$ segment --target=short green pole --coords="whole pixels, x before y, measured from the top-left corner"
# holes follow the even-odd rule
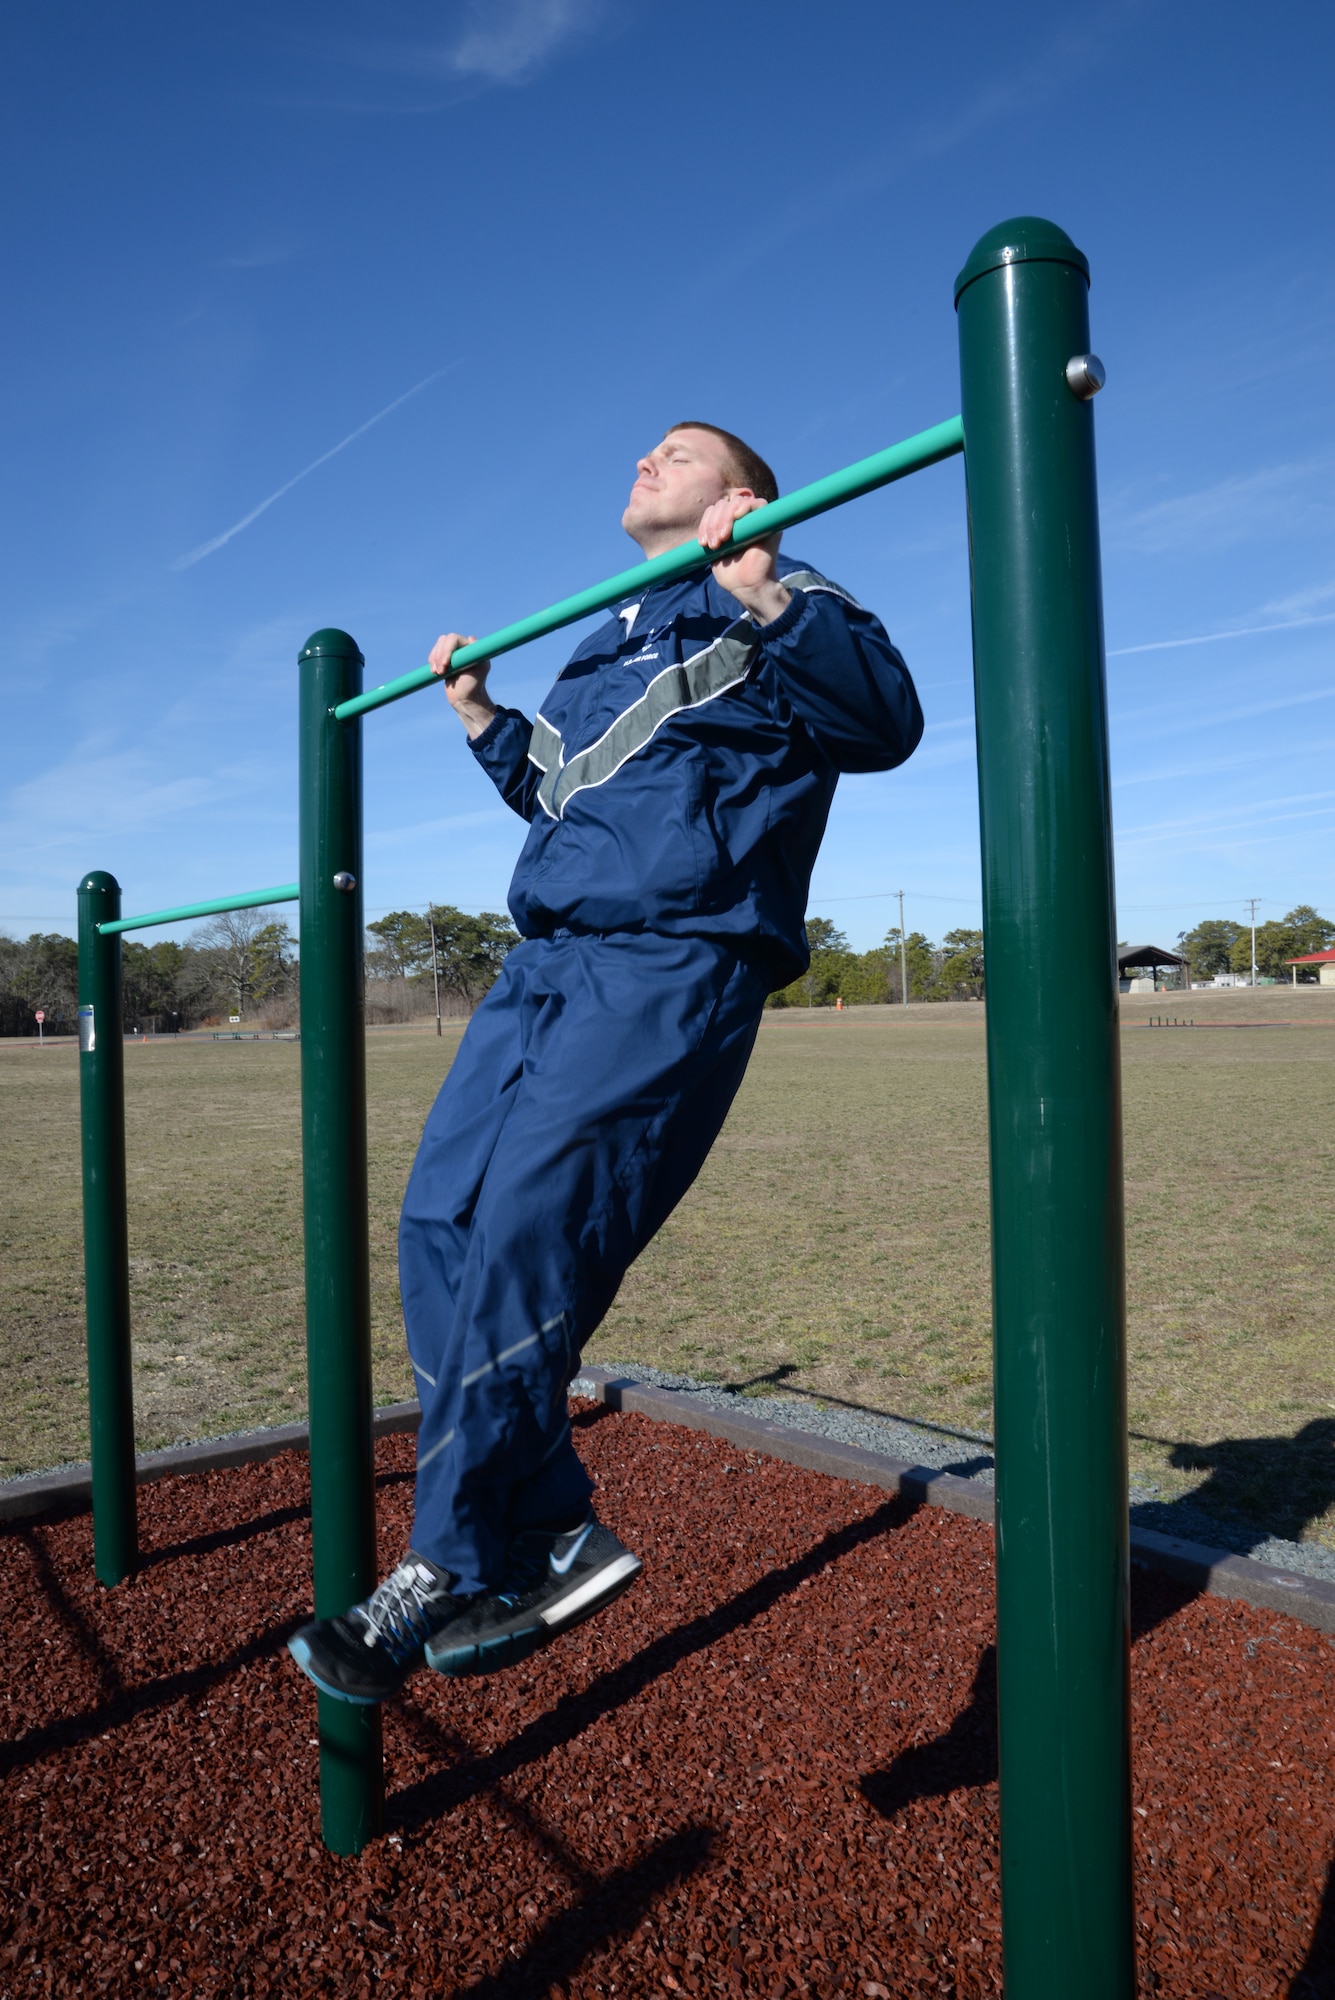
[[[1135,1986],[1130,1827],[1129,1624],[1122,1181],[1112,848],[1092,393],[1102,372],[1078,366],[1089,345],[1087,260],[1050,222],[1024,217],[996,227],[979,242],[956,283],[970,531],[985,928],[993,1249],[1003,1950],[1006,2000],[1130,2000]]]
[[[361,691],[362,654],[347,633],[325,629],[313,635],[299,657],[301,1052],[306,1301],[315,1614],[338,1616],[373,1589],[377,1580],[372,1444],[363,951],[361,723],[338,723],[332,708]],[[324,1842],[336,1854],[357,1854],[380,1829],[383,1790],[380,1711],[318,1696],[322,1826]]]
[[[78,1015],[89,1411],[91,1444],[95,1575],[102,1584],[115,1585],[133,1574],[138,1564],[137,1512],[129,1303],[120,936],[101,936],[96,925],[120,918],[120,886],[112,874],[99,870],[85,875],[78,888]]]

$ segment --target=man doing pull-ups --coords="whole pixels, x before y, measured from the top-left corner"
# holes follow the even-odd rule
[[[364,1704],[391,1697],[422,1662],[449,1677],[486,1672],[520,1659],[609,1603],[632,1583],[642,1564],[590,1510],[592,1484],[572,1444],[566,1393],[584,1344],[609,1309],[625,1272],[696,1178],[743,1077],[767,995],[805,970],[807,889],[840,772],[889,770],[906,759],[921,738],[922,713],[906,666],[877,619],[817,571],[780,554],[777,536],[724,553],[735,520],[778,496],[772,472],[738,437],[705,423],[681,423],[641,460],[621,524],[649,558],[696,538],[721,553],[711,567],[622,604],[578,647],[534,720],[491,701],[486,661],[449,674],[461,634],[441,636],[430,655],[479,764],[530,829],[511,886],[510,907],[521,938],[471,1020],[426,1124],[405,1196],[400,1231],[400,1276],[408,1346],[422,1401],[410,1552],[371,1596],[342,1616],[309,1623],[290,1643],[296,1662],[325,1693]]]

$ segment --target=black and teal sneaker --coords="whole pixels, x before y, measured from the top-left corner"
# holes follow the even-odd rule
[[[590,1513],[585,1521],[570,1529],[522,1531],[507,1549],[505,1583],[500,1591],[462,1602],[459,1614],[425,1643],[426,1664],[449,1678],[486,1674],[522,1661],[570,1628],[600,1611],[630,1587],[643,1568],[642,1562]]]
[[[325,1694],[356,1705],[374,1705],[399,1693],[411,1674],[422,1664],[425,1644],[478,1600],[451,1595],[452,1574],[411,1551],[370,1597],[337,1617],[314,1621],[301,1628],[288,1643],[288,1650],[300,1669]]]

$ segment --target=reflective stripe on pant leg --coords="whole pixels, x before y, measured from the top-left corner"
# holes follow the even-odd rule
[[[418,1465],[428,1465],[449,1448],[457,1427],[452,1405],[458,1366],[451,1361],[455,1335],[455,1299],[467,1249],[469,1222],[497,1139],[512,1108],[523,1066],[523,1041],[533,1009],[534,960],[541,964],[542,944],[522,945],[512,952],[501,975],[472,1018],[426,1123],[405,1195],[399,1230],[399,1270],[407,1343],[423,1413],[418,1439]]]
[[[727,1110],[753,1040],[766,984],[727,953],[699,941],[620,937],[553,940],[543,971],[551,997],[526,1040],[523,1078],[488,1165],[472,1216],[454,1304],[453,1392],[441,1381],[440,1428],[456,1430],[450,1448],[422,1472],[413,1542],[422,1553],[483,1587],[495,1579],[508,1533],[518,1521],[540,1518],[589,1484],[568,1441],[565,1391],[582,1343],[605,1310],[627,1266],[693,1177]]]

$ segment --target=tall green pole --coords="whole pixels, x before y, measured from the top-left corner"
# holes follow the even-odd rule
[[[970,531],[985,926],[993,1248],[1003,1946],[1006,2000],[1130,2000],[1134,1987],[1130,1820],[1129,1615],[1122,1184],[1114,897],[1092,393],[1103,377],[1088,349],[1088,262],[1061,229],[1038,218],[1018,218],[984,235],[956,282]]]
[[[361,691],[362,654],[346,632],[322,629],[300,653],[300,829],[301,1051],[306,1300],[315,1613],[322,1618],[339,1615],[372,1590],[377,1580],[372,1446],[363,953],[361,723],[339,723],[332,710]],[[345,1704],[320,1695],[319,1716],[322,1827],[325,1844],[336,1854],[356,1854],[379,1831],[383,1793],[379,1709]]]
[[[95,1574],[101,1583],[115,1586],[137,1568],[138,1550],[128,1268],[120,937],[100,935],[97,925],[120,917],[120,887],[113,875],[99,869],[85,876],[78,888],[78,986],[80,1095],[89,1402],[91,1444]]]

